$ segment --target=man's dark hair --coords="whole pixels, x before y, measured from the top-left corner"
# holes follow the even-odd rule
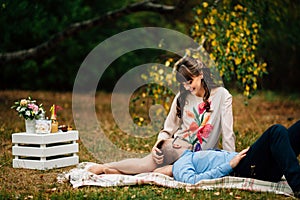
[[[164,155],[163,163],[160,165],[163,166],[173,164],[180,156],[177,151],[173,148],[172,142],[167,140],[162,140],[155,146],[162,151],[162,155]]]

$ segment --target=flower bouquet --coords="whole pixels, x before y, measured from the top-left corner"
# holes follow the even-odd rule
[[[26,98],[28,99],[22,99],[18,101],[17,100],[11,108],[16,110],[17,111],[19,116],[25,118],[26,132],[31,133],[35,133],[35,120],[40,118],[40,115],[44,112],[43,105],[41,104],[37,105],[36,100],[32,100],[31,97]]]

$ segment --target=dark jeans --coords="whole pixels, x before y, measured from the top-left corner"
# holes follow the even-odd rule
[[[300,191],[300,168],[299,161],[296,159],[300,152],[300,121],[298,121],[288,129],[281,125],[274,125],[267,129],[261,136],[250,148],[246,156],[242,159],[238,165],[234,170],[232,175],[243,177],[248,177],[263,180],[275,182],[279,181],[283,175],[284,175],[293,191]]]

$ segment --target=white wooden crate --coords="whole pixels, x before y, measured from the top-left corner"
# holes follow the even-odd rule
[[[13,162],[13,168],[23,168],[44,170],[49,169],[69,166],[71,165],[75,165],[79,163],[79,158],[76,153],[80,150],[77,142],[78,138],[78,131],[73,130],[71,131],[54,133],[44,134],[18,133],[12,134],[12,143],[14,144],[12,148],[12,153],[14,157]]]

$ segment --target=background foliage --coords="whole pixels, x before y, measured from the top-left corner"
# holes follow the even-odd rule
[[[257,88],[257,79],[260,78],[267,73],[266,68],[267,64],[257,60],[255,53],[259,42],[261,25],[258,16],[252,11],[240,4],[232,4],[228,1],[222,1],[222,3],[208,2],[204,2],[195,8],[195,23],[192,28],[192,35],[198,43],[203,44],[209,52],[211,58],[215,61],[216,65],[225,81],[229,82],[234,79],[241,87],[245,96],[250,97],[253,95]]]
[[[66,40],[53,49],[50,53],[45,54],[38,58],[19,62],[1,65],[0,84],[0,89],[63,90],[71,90],[77,71],[86,55],[98,44],[107,38],[117,33],[133,28],[147,26],[156,26],[174,29],[192,36],[198,37],[195,31],[195,21],[200,25],[199,30],[205,28],[200,20],[206,18],[197,14],[197,8],[203,6],[203,1],[198,0],[194,1],[186,1],[186,5],[173,15],[164,15],[152,12],[139,12],[130,14],[115,21],[107,21],[102,25],[81,32],[77,35]],[[216,2],[219,12],[231,15],[230,11],[234,11],[234,5],[240,5],[245,9],[254,13],[253,18],[248,17],[252,22],[257,21],[260,30],[257,34],[259,40],[255,47],[255,61],[251,62],[261,67],[263,62],[267,63],[266,70],[270,74],[264,78],[257,80],[257,87],[254,83],[254,69],[251,77],[246,78],[245,84],[250,82],[250,88],[259,88],[285,91],[290,92],[298,92],[300,70],[299,66],[299,32],[300,26],[299,14],[300,2],[293,0],[275,0],[257,1],[235,0],[217,1],[207,0],[209,6]],[[0,52],[5,53],[30,48],[42,43],[50,38],[53,34],[61,31],[73,23],[92,18],[138,1],[128,0],[124,1],[118,0],[112,1],[104,0],[98,1],[90,0],[86,1],[80,0],[68,1],[54,0],[38,1],[20,0],[14,1],[2,0],[0,6],[1,17],[0,22],[1,39]],[[101,80],[100,89],[110,91],[117,78],[134,66],[155,60],[159,60],[163,63],[167,60],[160,57],[165,52],[143,50],[124,55],[114,62],[106,72]],[[225,78],[227,87],[235,87],[235,82],[239,77],[229,73]],[[223,37],[226,33],[221,26],[216,26],[222,34],[216,35],[217,39]],[[239,66],[239,75],[244,76],[242,72],[246,66]],[[161,2],[172,5],[175,1],[166,0]],[[240,17],[236,16],[230,18],[237,23]],[[226,54],[226,49],[221,49],[222,55]],[[216,59],[225,59],[224,56]]]

